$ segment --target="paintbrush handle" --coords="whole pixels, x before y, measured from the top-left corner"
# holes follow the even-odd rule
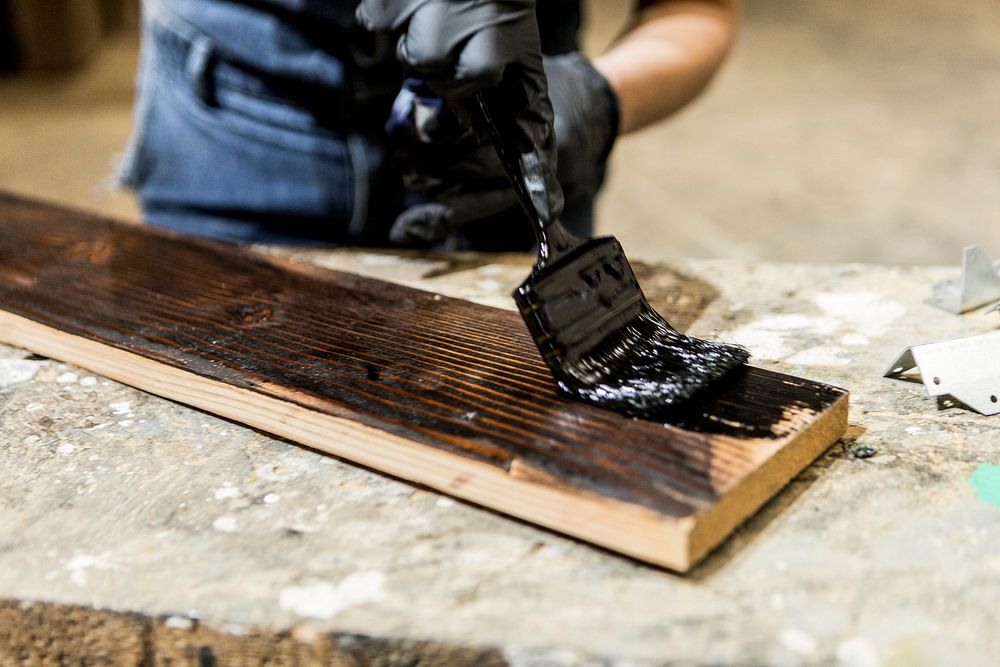
[[[558,220],[543,221],[533,200],[531,188],[533,183],[537,195],[544,197],[545,180],[541,171],[541,158],[538,147],[533,144],[527,152],[518,147],[516,139],[520,131],[505,104],[488,101],[486,92],[480,91],[475,94],[475,100],[494,148],[515,193],[516,198],[531,224],[537,240],[540,262],[544,262],[568,251],[582,242],[567,231]],[[525,165],[531,171],[530,175],[525,175]]]

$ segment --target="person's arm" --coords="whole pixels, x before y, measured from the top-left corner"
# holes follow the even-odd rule
[[[607,79],[619,98],[619,135],[635,131],[670,115],[695,98],[707,85],[723,60],[734,39],[738,20],[739,0],[657,0],[643,3],[636,25],[607,52],[593,60],[594,67]]]

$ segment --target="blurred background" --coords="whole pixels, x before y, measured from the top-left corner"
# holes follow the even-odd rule
[[[977,243],[994,258],[1000,258],[1000,8],[998,0],[746,0],[741,39],[719,78],[701,99],[668,122],[620,140],[613,156],[611,176],[599,203],[598,229],[619,236],[633,257],[662,260],[716,257],[805,262],[868,262],[898,264],[959,264],[963,245]],[[130,196],[113,188],[113,167],[129,136],[134,74],[138,53],[136,0],[0,0],[0,65],[19,68],[0,77],[0,188],[138,221],[139,209]],[[620,0],[588,0],[587,51],[600,52],[623,30],[631,3]]]

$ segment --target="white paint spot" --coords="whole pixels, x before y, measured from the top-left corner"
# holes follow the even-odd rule
[[[838,347],[830,346],[818,346],[798,352],[785,360],[789,363],[794,365],[811,366],[847,366],[850,362],[850,358],[846,350]]]
[[[87,431],[102,430],[110,426],[112,424],[109,422],[107,423],[103,423],[95,425],[86,430],[89,430]]]
[[[250,630],[245,626],[233,623],[229,623],[225,627],[226,632],[231,635],[237,637],[249,636]]]
[[[123,401],[109,404],[109,408],[113,410],[115,413],[120,415],[129,412],[131,408],[131,401]]]
[[[398,258],[392,255],[372,254],[365,254],[361,256],[361,262],[363,265],[376,266],[392,266],[398,264]]]
[[[878,336],[884,334],[892,323],[905,314],[906,310],[902,304],[875,292],[859,291],[857,292],[830,292],[818,294],[815,298],[815,304],[829,316],[834,317],[845,323],[853,325],[854,330],[869,336]]]
[[[192,620],[188,618],[177,616],[171,616],[164,620],[164,626],[168,628],[182,630],[190,630],[193,626]]]
[[[280,495],[273,493],[267,493],[263,498],[263,502],[266,504],[272,504],[277,503],[280,499]]]
[[[436,500],[436,506],[440,508],[450,508],[456,504],[454,500],[448,497],[442,496]]]
[[[214,491],[214,498],[217,500],[229,499],[238,497],[241,493],[238,488],[230,485],[226,485]]]
[[[61,454],[72,454],[75,450],[75,446],[69,443],[63,443],[56,449],[56,453]]]
[[[37,435],[31,435],[24,438],[23,442],[28,445],[32,445],[38,442],[41,438]]]
[[[39,367],[39,363],[25,360],[9,359],[0,359],[0,388],[6,387],[32,379],[35,375]]]
[[[788,314],[762,317],[721,336],[726,340],[740,344],[748,348],[756,359],[767,360],[780,360],[793,352],[789,338],[799,333],[814,333],[829,334],[836,330],[837,323],[828,319],[797,314]]]
[[[60,384],[70,384],[78,382],[78,377],[76,373],[70,372],[65,372],[60,375],[56,378],[56,382]]]
[[[810,635],[797,628],[790,627],[782,630],[779,637],[780,643],[789,650],[799,655],[806,656],[813,654],[818,649],[817,641]]]
[[[856,346],[861,347],[870,345],[870,339],[866,336],[856,333],[852,333],[842,336],[840,342],[846,346]]]
[[[135,423],[134,422],[133,420],[123,420],[118,422],[118,425],[126,428],[131,426]]]
[[[69,571],[69,577],[71,582],[81,587],[86,585],[87,581],[87,570],[92,569],[107,570],[111,569],[110,565],[106,562],[106,557],[84,554],[76,554],[64,565],[64,569]]]
[[[43,408],[43,404],[37,402],[33,402],[25,405],[25,411],[31,413],[29,412],[34,412],[39,410]],[[3,386],[2,380],[0,380],[0,386]]]
[[[578,651],[570,648],[529,647],[517,646],[505,646],[502,650],[504,661],[511,667],[527,667],[541,665],[548,667],[566,667],[580,665],[592,666],[600,663],[590,660]],[[634,667],[637,663],[626,661],[620,662],[616,660],[615,664],[624,667]]]
[[[875,646],[867,639],[863,637],[852,637],[839,643],[836,650],[837,664],[846,667],[879,667],[881,663]]]
[[[489,292],[496,292],[501,290],[503,286],[499,281],[491,279],[485,279],[477,282],[476,287],[479,290]]]
[[[905,432],[911,435],[918,435],[924,433],[924,428],[917,426],[911,426],[905,428]]]
[[[228,516],[220,516],[212,524],[214,529],[221,532],[234,533],[237,529],[237,523],[235,518]]]
[[[842,345],[861,346],[870,344],[870,338],[884,334],[892,323],[906,313],[905,308],[900,303],[874,292],[829,292],[818,294],[813,301],[822,312],[818,315],[792,314],[774,315],[761,318],[722,335],[723,339],[742,344],[750,350],[755,358],[763,360],[781,360],[792,354],[796,346],[793,341],[806,335],[828,338],[840,334]],[[804,359],[791,362],[806,365],[845,365],[841,362],[828,356],[821,359],[807,355]]]
[[[95,386],[97,383],[97,379],[92,376],[87,376],[82,378],[79,383],[83,386]]]
[[[342,611],[350,607],[382,600],[385,596],[385,574],[377,571],[351,573],[335,586],[328,582],[301,586],[290,586],[283,589],[280,594],[279,601],[281,608],[292,612],[300,616],[319,619],[331,619]]]

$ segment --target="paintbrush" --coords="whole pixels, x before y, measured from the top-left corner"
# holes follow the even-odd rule
[[[730,371],[745,364],[750,354],[742,347],[699,339],[678,332],[649,305],[619,242],[611,236],[584,240],[569,233],[558,220],[544,221],[533,202],[529,184],[544,183],[538,147],[517,127],[509,96],[492,89],[474,95],[482,120],[522,209],[533,226],[538,246],[538,257],[531,273],[512,295],[543,358],[551,370],[561,391],[572,397],[644,419],[661,416],[717,382]]]

